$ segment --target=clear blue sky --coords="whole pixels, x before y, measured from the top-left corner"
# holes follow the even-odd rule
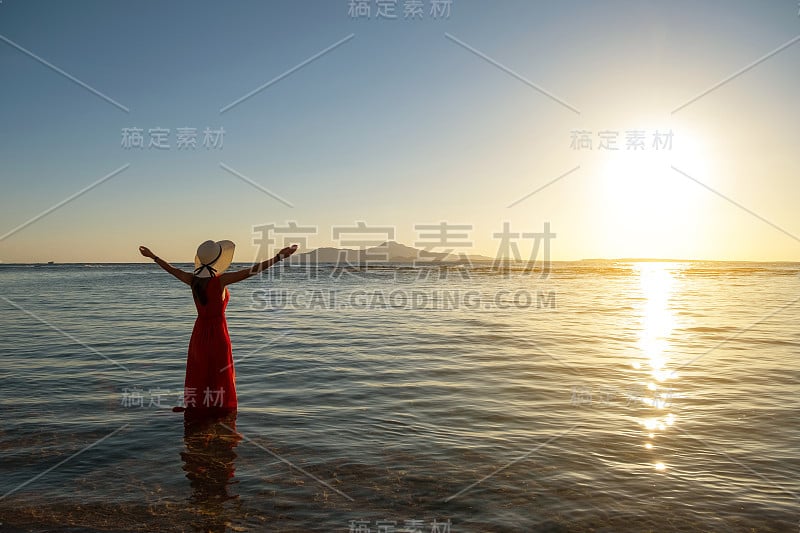
[[[370,19],[350,17],[347,0],[248,2],[1,1],[0,6],[0,91],[0,177],[2,184],[1,235],[127,163],[129,168],[0,242],[0,260],[7,262],[48,261],[136,261],[138,244],[145,244],[170,261],[190,261],[198,243],[208,238],[235,240],[238,261],[253,260],[252,226],[293,220],[320,228],[309,246],[336,245],[331,228],[357,223],[397,227],[396,240],[409,244],[419,239],[413,225],[443,222],[473,225],[471,252],[494,256],[498,244],[491,236],[508,220],[519,231],[542,231],[544,221],[552,223],[554,259],[635,256],[759,260],[799,260],[799,242],[670,168],[675,167],[794,235],[800,234],[797,129],[799,122],[800,42],[793,44],[675,113],[674,109],[800,34],[797,1],[600,1],[553,2],[453,0],[448,18],[433,18],[426,0],[422,20],[403,20],[403,0],[397,1],[397,20],[376,20],[374,0]],[[225,128],[223,149],[176,150],[176,128],[203,128]],[[121,148],[122,128],[170,128],[170,150]],[[673,131],[672,150],[625,151],[625,131]],[[351,39],[226,112],[220,109],[351,34]],[[129,109],[124,111],[14,47],[8,39]],[[466,49],[447,33],[580,111],[575,112]],[[598,130],[618,131],[622,149],[615,153],[596,149]],[[593,131],[595,147],[579,151],[570,147],[572,130]],[[293,204],[290,208],[223,169],[221,162]],[[510,208],[520,198],[579,165],[578,170]]]

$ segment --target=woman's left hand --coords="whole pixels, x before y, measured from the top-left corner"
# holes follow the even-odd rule
[[[155,258],[155,254],[149,250],[150,249],[144,246],[139,246],[139,250],[141,254],[145,257],[151,258]]]

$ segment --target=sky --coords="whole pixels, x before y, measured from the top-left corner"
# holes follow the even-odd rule
[[[394,240],[408,245],[494,256],[513,240],[525,259],[533,252],[535,237],[549,223],[551,260],[632,257],[764,261],[800,261],[798,126],[800,122],[800,7],[796,1],[454,1],[432,14],[434,0],[422,0],[422,12],[405,18],[406,0],[397,0],[392,19],[371,0],[368,14],[351,10],[350,0],[234,2],[81,1],[1,0],[0,5],[0,181],[0,262],[126,262],[143,260],[136,247],[145,245],[170,262],[190,262],[201,241],[227,239],[237,242],[236,262],[249,262],[275,251],[261,239],[318,246],[358,247],[372,240]],[[305,231],[293,236],[281,231],[292,222]],[[141,130],[141,148],[129,133]]]

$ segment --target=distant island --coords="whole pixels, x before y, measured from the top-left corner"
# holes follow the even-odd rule
[[[707,260],[689,260],[683,259],[661,258],[617,258],[613,259],[597,258],[580,259],[580,261],[587,262],[704,262]],[[729,261],[720,261],[723,262],[731,262]]]
[[[297,253],[289,258],[289,264],[328,263],[358,265],[363,264],[390,263],[394,264],[427,262],[436,263],[444,262],[449,263],[491,262],[496,260],[487,256],[472,254],[460,254],[456,252],[432,252],[404,245],[394,241],[387,241],[377,246],[361,249],[322,247],[303,253]]]

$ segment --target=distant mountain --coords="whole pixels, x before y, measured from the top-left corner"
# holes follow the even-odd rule
[[[613,258],[609,259],[603,258],[587,258],[579,260],[583,262],[605,262],[609,263],[616,262],[691,262],[704,261],[702,260],[689,260],[685,259],[663,258]]]
[[[450,263],[467,261],[474,262],[493,261],[494,259],[490,257],[473,254],[461,256],[457,253],[445,253],[429,252],[393,241],[387,241],[377,246],[364,249],[322,247],[303,253],[298,253],[289,258],[290,264],[322,263],[347,264],[356,265],[363,264],[431,262],[446,262]]]

